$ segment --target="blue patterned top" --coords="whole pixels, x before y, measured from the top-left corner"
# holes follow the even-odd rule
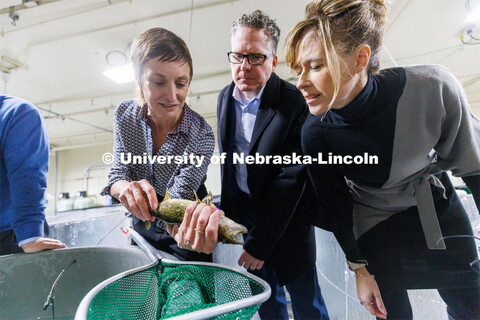
[[[170,155],[170,163],[159,163],[159,161],[152,161],[153,143],[151,129],[147,122],[147,105],[142,107],[134,100],[125,100],[116,108],[114,116],[114,160],[109,173],[109,181],[107,186],[102,190],[101,195],[109,195],[111,186],[116,182],[122,180],[131,181],[148,180],[159,195],[164,195],[167,189],[171,198],[195,199],[194,192],[199,188],[205,177],[208,165],[214,150],[214,135],[211,128],[203,117],[185,104],[183,117],[176,131],[168,133],[165,142],[156,154],[157,158],[167,159]],[[140,156],[144,159],[152,158],[145,163],[133,163],[133,156]],[[190,161],[192,156],[203,157],[203,162]],[[125,164],[130,158],[130,163]],[[173,156],[177,156],[176,161]],[[183,161],[178,161],[181,157]],[[126,157],[130,154],[131,158]]]

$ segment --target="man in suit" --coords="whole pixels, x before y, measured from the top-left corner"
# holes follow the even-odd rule
[[[301,93],[292,85],[281,79],[274,73],[278,60],[276,52],[280,31],[276,23],[259,9],[250,14],[244,14],[232,25],[231,52],[227,53],[231,66],[233,82],[222,90],[219,96],[217,113],[219,151],[228,154],[222,169],[222,184],[221,207],[226,215],[245,225],[249,230],[239,262],[252,273],[266,280],[272,288],[271,298],[258,310],[262,319],[288,319],[284,289],[280,286],[286,285],[290,295],[295,319],[328,319],[328,314],[319,288],[315,263],[315,247],[314,228],[306,221],[304,209],[306,200],[302,195],[306,182],[306,170],[304,164],[260,164],[245,164],[238,160],[241,155],[275,155],[284,156],[301,155],[300,132],[308,111]]]

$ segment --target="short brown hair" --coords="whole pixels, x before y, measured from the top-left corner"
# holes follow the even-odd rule
[[[131,60],[135,75],[140,82],[144,64],[149,60],[153,58],[157,58],[161,61],[182,62],[188,64],[190,69],[190,82],[193,76],[193,62],[188,48],[186,44],[182,39],[172,32],[164,28],[158,27],[151,28],[138,35],[134,40],[131,47]],[[140,84],[137,87],[137,94],[142,104],[146,103]]]

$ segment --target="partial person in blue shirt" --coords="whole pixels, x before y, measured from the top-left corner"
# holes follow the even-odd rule
[[[46,128],[38,109],[31,103],[12,96],[0,95],[0,255],[24,252],[29,253],[52,249],[64,248],[67,246],[58,240],[44,237],[46,229],[45,216],[46,203],[45,194],[47,182],[49,155],[49,142]]]

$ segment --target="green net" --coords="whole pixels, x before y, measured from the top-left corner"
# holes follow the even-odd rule
[[[159,264],[144,270],[122,277],[107,285],[95,295],[90,304],[87,319],[163,319],[178,316],[255,296],[265,291],[265,287],[260,283],[242,273],[222,267],[202,264],[188,264],[170,263],[162,261]],[[257,304],[209,318],[226,320],[235,319],[250,319],[258,309],[261,301]],[[209,315],[207,309],[205,314]]]

